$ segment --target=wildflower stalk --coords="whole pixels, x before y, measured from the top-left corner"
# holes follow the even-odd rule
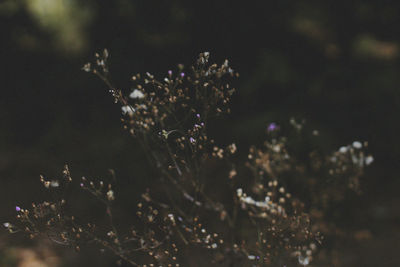
[[[55,243],[72,245],[79,250],[79,245],[93,241],[133,266],[144,266],[141,261],[159,266],[179,266],[178,256],[180,248],[204,248],[210,250],[213,257],[210,262],[219,262],[234,266],[238,265],[266,266],[287,264],[291,266],[308,265],[316,254],[317,243],[321,243],[321,228],[326,236],[333,236],[336,228],[326,230],[326,225],[334,225],[331,221],[326,222],[326,214],[343,198],[347,189],[358,190],[359,180],[364,171],[364,167],[372,163],[373,157],[364,153],[367,144],[356,141],[324,157],[318,157],[317,151],[310,150],[309,166],[294,158],[286,136],[280,136],[280,125],[271,122],[266,128],[268,138],[262,147],[251,147],[245,165],[249,171],[238,174],[233,156],[237,146],[233,144],[221,149],[207,134],[208,120],[221,114],[230,112],[229,103],[234,90],[225,79],[238,76],[229,66],[227,60],[220,66],[208,63],[209,52],[201,53],[191,73],[184,73],[181,65],[177,76],[171,70],[163,81],[157,81],[152,74],[131,76],[135,84],[132,92],[127,96],[113,85],[109,78],[107,63],[108,51],[104,50],[102,56],[96,53],[96,65],[86,64],[84,70],[95,74],[105,83],[114,98],[114,102],[121,105],[123,127],[137,139],[148,162],[160,178],[164,194],[155,198],[147,191],[142,196],[144,203],[138,203],[136,214],[141,223],[133,225],[129,233],[119,229],[114,220],[113,206],[115,197],[111,185],[117,182],[112,171],[112,182],[105,188],[103,181],[97,182],[83,178],[79,186],[104,204],[108,220],[106,237],[101,228],[89,222],[87,228],[77,223],[73,215],[68,215],[65,208],[65,193],[72,181],[68,166],[64,167],[63,180],[46,181],[41,175],[41,182],[53,195],[53,201],[34,204],[32,212],[17,207],[17,218],[25,228],[19,228],[8,223],[2,224],[11,232],[22,229],[32,237],[44,232]],[[220,190],[230,191],[231,199],[221,201],[219,195],[208,192],[209,184],[214,185],[214,179],[221,179],[227,186],[221,186]],[[229,168],[225,175],[216,175],[210,178],[205,170],[210,162]],[[298,136],[304,128],[304,123],[298,123],[294,119],[289,122]],[[289,193],[285,186],[293,184],[294,191]],[[327,188],[326,183],[332,179],[336,182]],[[310,208],[305,203],[313,203]]]

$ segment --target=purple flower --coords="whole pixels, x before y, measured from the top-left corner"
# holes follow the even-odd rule
[[[198,118],[200,118],[200,114],[197,113],[196,116]]]
[[[84,187],[84,184],[82,183],[80,183],[80,187]]]
[[[267,132],[271,132],[275,131],[279,129],[279,126],[275,123],[270,123],[267,129]]]
[[[192,137],[189,138],[191,139],[189,139],[192,144],[193,144],[197,141]]]
[[[168,70],[168,73],[171,77],[172,73],[172,70]]]
[[[180,75],[182,78],[186,75],[185,74],[184,72],[181,72]]]
[[[18,206],[15,207],[15,208],[17,212],[21,211],[21,208]]]

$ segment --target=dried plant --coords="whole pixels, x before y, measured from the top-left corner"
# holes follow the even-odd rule
[[[235,90],[230,84],[231,79],[239,76],[229,65],[227,60],[221,65],[209,64],[209,52],[201,53],[194,66],[187,70],[181,64],[176,71],[168,71],[165,78],[159,81],[150,73],[132,75],[133,90],[127,93],[115,87],[111,82],[107,62],[110,54],[105,49],[102,54],[96,54],[96,62],[86,64],[82,69],[96,75],[106,83],[115,102],[120,105],[122,113],[121,119],[124,129],[141,144],[144,153],[160,177],[155,189],[146,190],[142,195],[136,211],[137,219],[129,229],[120,229],[114,218],[114,205],[117,195],[113,189],[118,181],[113,174],[109,180],[77,179],[72,177],[68,166],[64,167],[62,179],[49,180],[41,175],[40,181],[53,195],[53,200],[31,205],[31,209],[16,207],[18,222],[3,224],[12,233],[22,230],[32,238],[45,235],[56,243],[71,246],[79,251],[82,245],[95,243],[102,249],[106,249],[133,266],[181,266],[189,263],[188,257],[201,253],[209,264],[225,266],[280,266],[309,265],[323,244],[322,239],[333,235],[335,226],[326,215],[336,202],[342,201],[347,190],[359,191],[359,180],[365,167],[374,159],[364,151],[367,145],[356,141],[351,145],[343,147],[327,157],[314,146],[301,151],[306,157],[300,158],[290,138],[282,135],[283,130],[275,122],[266,126],[267,140],[262,148],[250,147],[247,159],[239,158],[235,143],[221,148],[208,133],[208,122],[216,117],[230,112],[229,102]],[[103,205],[108,220],[101,225],[75,216],[65,192],[77,189],[87,192]],[[292,132],[297,136],[305,135],[305,124],[292,119],[285,132]],[[225,172],[210,173],[211,166],[217,165]],[[164,190],[162,194],[152,195],[152,190],[159,190],[160,184]],[[224,185],[215,193],[215,183]],[[313,131],[310,136],[317,136],[319,132]]]

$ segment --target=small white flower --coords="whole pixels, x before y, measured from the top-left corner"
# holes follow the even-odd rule
[[[49,188],[50,186],[50,182],[48,181],[44,181],[44,183],[43,183],[45,187],[45,188]]]
[[[252,198],[248,196],[249,197],[246,197],[242,198],[243,202],[244,202],[251,205],[255,205],[256,203],[256,201]]]
[[[151,79],[155,78],[154,77],[153,75],[148,72],[146,72],[146,75]]]
[[[172,221],[171,222],[175,223],[175,218],[173,214],[168,214],[168,218]]]
[[[361,142],[357,141],[354,141],[352,145],[353,147],[357,149],[361,149],[362,147],[362,146]]]
[[[339,148],[339,152],[344,154],[345,153],[348,151],[348,147],[344,146],[343,146]]]
[[[218,247],[216,243],[214,243],[210,246],[214,249],[216,249]]]
[[[83,66],[82,70],[87,71],[85,72],[90,72],[91,70],[91,63],[87,63]]]
[[[131,106],[125,105],[127,106],[122,106],[121,108],[122,112],[125,116],[125,114],[133,115],[135,111],[135,109]]]
[[[106,193],[107,197],[107,198],[109,201],[113,201],[115,199],[114,194],[115,193],[111,190],[110,190]]]
[[[3,223],[3,226],[6,228],[8,228],[12,225],[8,222],[4,222],[6,223]]]
[[[256,258],[256,256],[252,255],[248,255],[248,259],[251,260],[255,260]]]
[[[298,257],[298,259],[299,263],[304,266],[309,265],[310,262],[309,257],[305,257],[301,255]]]
[[[129,96],[130,98],[135,99],[140,99],[144,98],[144,96],[143,92],[139,91],[141,90],[135,89]]]
[[[109,231],[107,234],[107,236],[112,237],[115,235],[113,231]]]
[[[237,191],[237,195],[238,197],[242,197],[243,193],[243,192],[242,188],[238,188]]]
[[[373,156],[370,155],[365,158],[365,163],[366,165],[370,165],[374,160]]]
[[[278,145],[274,145],[272,148],[273,151],[277,153],[279,153],[281,149],[282,148]]]
[[[226,59],[224,62],[223,66],[226,67],[230,66],[229,65],[229,61]]]
[[[59,187],[59,182],[57,180],[53,180],[50,182],[50,186],[53,187]]]

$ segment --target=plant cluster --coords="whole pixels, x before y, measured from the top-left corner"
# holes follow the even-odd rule
[[[262,147],[252,146],[244,159],[238,156],[236,143],[221,147],[209,134],[209,121],[221,115],[230,113],[229,103],[235,90],[230,83],[232,79],[239,76],[229,65],[227,60],[220,65],[209,63],[209,52],[201,53],[193,67],[186,70],[182,64],[175,71],[169,70],[161,81],[149,73],[132,75],[132,88],[129,92],[116,88],[110,80],[108,66],[109,52],[105,50],[100,54],[96,54],[95,62],[86,64],[82,69],[96,75],[106,83],[115,102],[120,105],[122,116],[121,121],[124,129],[141,144],[144,153],[158,175],[158,183],[142,194],[136,206],[136,218],[129,229],[120,229],[114,218],[114,203],[118,195],[114,190],[117,178],[105,180],[72,177],[68,166],[64,167],[62,179],[39,178],[46,189],[54,193],[54,199],[32,205],[32,209],[16,207],[17,223],[3,223],[10,232],[23,231],[33,238],[44,234],[56,243],[70,246],[80,250],[83,245],[95,243],[102,249],[107,249],[132,266],[185,266],[190,264],[189,256],[200,253],[205,256],[203,260],[209,264],[225,266],[307,266],[317,256],[323,240],[334,234],[335,224],[329,220],[329,211],[334,203],[342,201],[347,190],[359,191],[359,179],[363,173],[364,167],[372,163],[373,158],[365,152],[366,144],[357,141],[329,155],[312,146],[298,152],[288,136],[283,136],[281,126],[271,122],[266,128],[267,139]],[[64,193],[72,187],[87,192],[102,204],[108,220],[101,225],[75,216]],[[299,123],[292,119],[287,128],[297,136],[306,135],[305,123]],[[320,133],[312,131],[311,136],[317,137]],[[127,201],[135,201],[135,197]]]

